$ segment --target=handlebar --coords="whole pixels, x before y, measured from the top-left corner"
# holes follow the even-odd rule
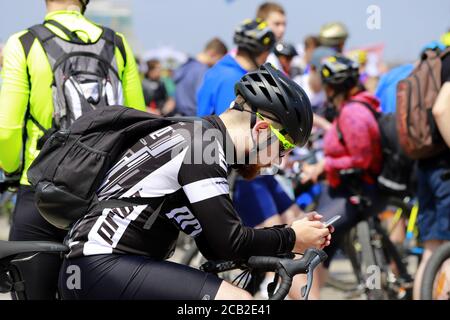
[[[274,300],[283,300],[288,294],[292,284],[293,277],[299,274],[308,274],[308,283],[306,287],[302,289],[302,294],[303,298],[307,299],[312,283],[312,275],[314,270],[317,266],[328,258],[327,254],[324,251],[315,249],[308,249],[300,260],[283,259],[272,257],[251,257],[248,261],[247,265],[252,268],[264,271],[275,271],[280,276],[281,280],[280,289],[269,299]]]
[[[301,259],[296,260],[288,258],[266,257],[251,257],[245,262],[219,262],[221,263],[208,262],[201,267],[201,270],[207,272],[218,273],[240,268],[245,268],[256,269],[265,272],[274,272],[280,277],[281,281],[279,288],[270,298],[270,300],[282,300],[286,297],[290,290],[294,276],[301,274],[307,274],[308,278],[307,284],[302,290],[302,297],[307,300],[311,287],[313,278],[313,272],[316,267],[328,258],[327,254],[324,251],[315,249],[308,249]]]

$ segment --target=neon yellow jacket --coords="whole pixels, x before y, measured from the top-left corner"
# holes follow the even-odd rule
[[[29,185],[26,174],[29,167],[38,154],[37,147],[37,142],[44,133],[29,119],[26,124],[27,138],[25,148],[25,154],[22,158],[23,144],[23,125],[29,102],[31,115],[43,126],[47,129],[52,126],[53,104],[51,85],[53,74],[45,52],[38,40],[34,41],[27,59],[19,38],[28,31],[22,31],[10,37],[4,49],[4,63],[2,73],[3,81],[0,96],[0,168],[9,173],[17,171],[21,166],[22,159],[25,161],[21,184]],[[123,35],[118,34],[123,40],[127,57],[125,64],[119,49],[116,48],[116,58],[118,69],[122,82],[124,94],[124,102],[126,106],[145,111],[145,104],[142,87],[133,53]],[[79,38],[86,42],[90,41],[95,42],[100,38],[102,30],[77,11],[57,11],[47,15],[45,20],[54,20],[63,25],[71,31],[76,31]],[[47,25],[55,34],[64,39],[68,39],[66,35],[52,25]]]

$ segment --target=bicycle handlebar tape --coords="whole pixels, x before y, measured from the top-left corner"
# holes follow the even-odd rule
[[[279,271],[279,275],[280,275],[282,281],[280,287],[276,292],[270,299],[271,300],[284,300],[285,298],[288,294],[291,288],[292,284],[293,278],[287,274],[287,273],[282,267]]]
[[[324,251],[316,249],[307,249],[304,255],[300,260],[284,261],[281,263],[287,272],[289,276],[293,277],[298,274],[302,273],[304,274],[313,271],[321,262],[325,261],[328,257]]]
[[[262,271],[275,271],[279,268],[281,259],[273,257],[260,257],[256,256],[258,257],[250,257],[248,261],[248,266],[252,268],[255,268]]]

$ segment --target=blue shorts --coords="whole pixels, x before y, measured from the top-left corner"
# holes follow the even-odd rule
[[[292,206],[294,203],[286,193],[276,179],[272,176],[261,176],[252,181],[240,180],[236,181],[233,199],[235,208],[242,219],[244,224],[249,227],[254,227],[277,214],[281,214]]]
[[[450,240],[450,180],[442,181],[442,175],[450,169],[426,167],[419,166],[418,173],[418,191],[419,209],[418,224],[421,241],[440,240]]]

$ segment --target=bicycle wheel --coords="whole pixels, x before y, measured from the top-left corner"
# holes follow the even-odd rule
[[[366,293],[368,300],[382,300],[387,299],[381,287],[377,287],[377,284],[383,282],[383,280],[374,278],[373,277],[378,275],[381,276],[380,272],[373,274],[375,275],[370,274],[374,271],[378,271],[380,267],[376,260],[376,254],[374,246],[372,244],[372,239],[370,227],[368,221],[363,221],[358,224],[356,228],[357,232],[357,239],[360,245],[360,253],[361,257],[360,262],[361,275],[366,287]],[[375,284],[371,283],[375,279]]]
[[[431,257],[425,268],[421,289],[421,300],[432,300],[439,299],[450,300],[450,243],[446,243],[439,247]]]

